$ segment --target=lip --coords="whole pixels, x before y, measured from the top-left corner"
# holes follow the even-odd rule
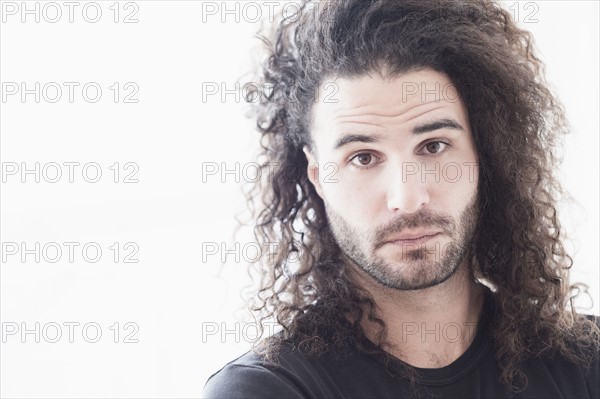
[[[426,232],[422,233],[406,234],[390,240],[386,241],[386,243],[397,244],[417,244],[425,242],[432,238],[442,233],[434,231],[435,232]]]

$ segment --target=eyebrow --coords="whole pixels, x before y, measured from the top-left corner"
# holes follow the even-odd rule
[[[452,119],[446,118],[417,126],[412,129],[412,135],[419,135],[441,129],[451,129],[460,131],[464,131],[464,129],[459,123]],[[345,134],[336,141],[334,145],[334,150],[336,150],[347,144],[355,142],[372,143],[380,141],[381,136],[376,134],[372,135],[356,134]]]

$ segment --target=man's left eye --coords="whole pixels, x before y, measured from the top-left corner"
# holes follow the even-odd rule
[[[444,150],[450,145],[446,143],[441,141],[436,141],[426,144],[424,147],[429,153],[434,154],[440,153],[444,151]]]

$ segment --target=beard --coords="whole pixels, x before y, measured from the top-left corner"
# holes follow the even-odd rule
[[[428,210],[417,213],[400,216],[383,226],[378,228],[362,230],[352,225],[329,206],[325,206],[327,216],[333,235],[343,254],[373,279],[376,283],[389,288],[406,291],[423,289],[440,284],[447,280],[456,272],[468,253],[473,240],[478,216],[477,199],[475,194],[457,218]],[[423,243],[397,245],[384,242],[392,235],[415,228],[433,228],[441,230],[441,234]],[[439,241],[444,238],[444,234],[452,240],[442,246]]]

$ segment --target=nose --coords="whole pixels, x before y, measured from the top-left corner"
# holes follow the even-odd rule
[[[389,210],[393,212],[414,213],[429,203],[430,199],[428,191],[428,186],[424,178],[422,178],[422,174],[408,168],[399,167],[394,170],[393,175],[389,181],[389,185],[387,191],[387,206]]]

